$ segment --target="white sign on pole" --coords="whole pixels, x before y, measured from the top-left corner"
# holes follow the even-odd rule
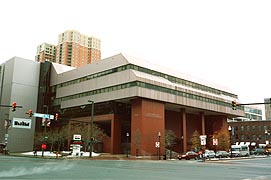
[[[206,140],[207,136],[205,135],[201,135],[200,137],[201,145],[206,145]]]
[[[213,143],[214,147],[216,145],[218,145],[218,139],[213,139]]]
[[[79,134],[74,134],[73,136],[73,140],[77,141],[81,141],[81,135]]]
[[[160,142],[155,142],[155,147],[158,148],[160,147]]]

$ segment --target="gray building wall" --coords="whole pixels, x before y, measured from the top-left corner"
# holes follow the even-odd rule
[[[88,100],[90,99],[96,103],[128,98],[139,97],[147,98],[184,106],[215,112],[227,114],[235,116],[244,116],[244,111],[239,109],[233,111],[231,105],[232,100],[237,99],[237,95],[231,94],[231,96],[227,96],[222,94],[213,94],[215,93],[200,90],[190,87],[178,84],[170,81],[166,78],[157,76],[150,73],[142,72],[132,69],[128,69],[91,78],[87,78],[96,73],[104,72],[113,68],[118,68],[123,65],[132,64],[140,66],[140,67],[153,68],[152,66],[143,65],[144,61],[136,61],[135,59],[126,57],[120,54],[108,58],[73,70],[63,72],[56,75],[56,71],[52,71],[51,80],[51,86],[58,85],[56,89],[56,98],[61,99],[59,102],[61,109],[79,106],[81,105],[88,104]],[[120,88],[95,94],[88,96],[79,96],[75,98],[67,99],[63,100],[62,98],[68,97],[77,94],[113,86],[120,85],[120,86],[125,83],[133,82],[134,81],[146,82],[146,83],[173,90],[177,90],[191,95],[195,95],[202,98],[195,99],[182,96],[177,96],[171,93],[158,91],[157,89],[150,89],[143,87],[138,87]],[[218,101],[222,103],[228,103],[229,106],[222,105],[218,103],[213,103],[202,100],[203,98]],[[162,68],[156,67],[157,71],[165,73]],[[77,79],[86,77],[87,80],[81,82],[81,81]],[[62,86],[59,84],[69,82],[67,86]],[[169,73],[168,75],[170,75],[175,73]],[[76,83],[71,82],[72,80]]]
[[[0,85],[0,103],[6,105],[10,105],[14,102],[16,102],[18,106],[23,106],[23,108],[17,108],[15,112],[12,112],[11,108],[1,107],[0,118],[0,142],[4,143],[6,134],[8,134],[7,147],[10,152],[19,152],[33,150],[34,135],[35,125],[35,118],[29,118],[26,113],[30,108],[34,112],[36,111],[38,90],[39,78],[40,67],[40,63],[31,60],[15,57],[2,64],[2,71]],[[30,122],[31,120],[31,125],[27,128],[22,128],[19,126],[13,126],[14,118],[21,121]],[[5,127],[5,120],[11,120],[11,127],[7,130]]]

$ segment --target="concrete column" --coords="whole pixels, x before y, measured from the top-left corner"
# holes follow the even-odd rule
[[[181,109],[182,119],[183,125],[182,129],[183,128],[182,132],[183,130],[183,151],[186,152],[187,150],[187,129],[186,125],[187,127],[186,123],[187,125],[186,118],[186,114],[185,109]]]
[[[205,129],[205,123],[204,112],[200,112],[200,116],[202,128],[201,127],[202,131],[202,135],[205,135],[206,134]]]

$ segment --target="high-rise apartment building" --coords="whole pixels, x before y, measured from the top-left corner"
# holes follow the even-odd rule
[[[46,61],[55,62],[56,60],[56,47],[55,45],[46,43],[43,43],[37,47],[37,49],[35,59],[38,62],[42,62]]]
[[[60,34],[59,36],[56,54],[56,63],[57,63],[74,67],[78,67],[97,61],[101,59],[101,53],[100,48],[101,44],[100,40],[94,37],[84,35],[77,31],[73,30],[69,30]]]
[[[101,43],[100,39],[90,36],[84,35],[77,31],[73,30],[69,30],[60,34],[58,40],[58,45],[56,46],[51,44],[45,43],[42,44],[37,47],[37,51],[35,59],[39,62],[49,61],[57,63],[74,67],[79,67],[97,61],[101,59]]]

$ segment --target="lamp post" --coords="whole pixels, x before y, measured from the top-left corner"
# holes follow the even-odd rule
[[[265,152],[267,155],[268,157],[269,155],[270,151],[269,153],[269,147],[270,141],[269,143],[270,132],[268,132],[267,128],[265,131],[266,144],[266,148]]]
[[[266,131],[265,129],[265,135],[266,145],[270,144],[269,143],[269,138],[270,134],[267,129]]]
[[[231,141],[232,136],[231,138],[232,134],[232,129],[230,125],[228,128],[230,139],[230,156],[232,159],[232,152],[231,143],[232,139]]]
[[[94,114],[94,101],[90,100],[87,101],[90,103],[91,103],[91,113],[90,126],[91,124],[90,131],[90,142],[89,149],[90,149],[89,155],[90,159],[92,156],[93,142],[94,138],[93,137],[93,128]]]
[[[10,121],[8,118],[9,118],[9,114],[4,114],[7,115],[7,120],[6,118],[5,121],[5,152],[3,153],[8,154],[8,130],[10,126],[11,126]]]
[[[47,124],[47,120],[45,117],[44,128],[43,142],[42,147],[42,157],[44,157],[44,145],[46,141],[46,130]],[[48,105],[43,105],[44,108],[46,108],[46,114],[48,114]]]
[[[127,131],[126,136],[126,156],[128,159],[129,148],[128,144],[129,140],[129,133]]]
[[[160,140],[161,134],[159,130],[158,135],[158,144],[159,142],[158,147],[158,160],[160,160],[160,148],[161,144]]]

